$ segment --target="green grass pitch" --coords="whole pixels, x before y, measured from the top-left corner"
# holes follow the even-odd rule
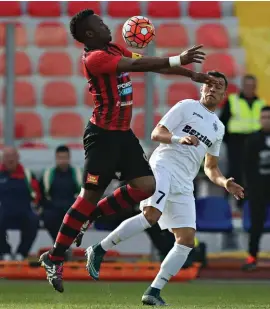
[[[0,280],[0,308],[7,309],[112,309],[116,308],[127,309],[148,308],[140,304],[141,295],[149,284],[145,283],[123,283],[103,282],[98,283],[90,282],[65,282],[65,293],[61,294],[54,291],[46,282],[20,281],[14,281]],[[252,308],[256,309],[265,308],[270,308],[270,290],[269,283],[237,283],[230,281],[225,283],[201,281],[197,281],[189,283],[170,283],[164,290],[162,295],[166,301],[170,304],[169,308],[182,309],[200,308],[201,309],[210,309],[214,308],[219,309],[227,308],[234,309],[245,309]]]

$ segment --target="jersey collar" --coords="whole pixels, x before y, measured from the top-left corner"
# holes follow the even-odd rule
[[[202,101],[199,101],[200,105],[210,113],[212,114],[216,114],[212,111],[211,111],[205,106],[204,105],[204,104],[200,102]]]

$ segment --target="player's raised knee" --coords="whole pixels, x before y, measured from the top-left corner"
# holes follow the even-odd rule
[[[143,213],[145,217],[151,226],[152,226],[157,223],[162,213],[157,209],[151,206],[149,206],[144,208]]]

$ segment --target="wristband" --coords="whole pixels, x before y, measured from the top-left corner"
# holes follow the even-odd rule
[[[170,67],[177,67],[181,66],[181,62],[180,55],[179,56],[175,56],[169,57],[169,61]]]
[[[173,135],[171,138],[171,143],[174,144],[179,144],[179,142],[181,138],[179,136]]]

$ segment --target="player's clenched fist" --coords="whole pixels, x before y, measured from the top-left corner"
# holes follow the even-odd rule
[[[180,138],[179,142],[181,143],[179,144],[189,145],[193,145],[197,147],[199,144],[199,140],[196,136],[190,135],[192,136],[188,136]]]

